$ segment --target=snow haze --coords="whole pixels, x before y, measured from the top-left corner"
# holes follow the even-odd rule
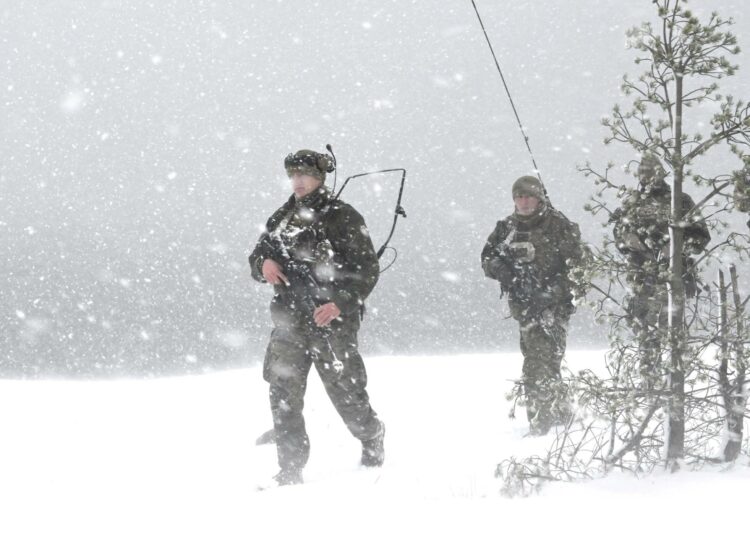
[[[0,293],[4,374],[16,376],[154,375],[211,370],[257,362],[267,341],[269,289],[251,282],[246,257],[267,217],[290,193],[281,162],[287,153],[304,147],[322,150],[331,142],[339,160],[339,178],[370,170],[403,166],[409,171],[403,204],[407,213],[392,243],[400,255],[371,297],[361,345],[367,354],[508,350],[518,347],[514,323],[505,320],[496,284],[482,277],[478,253],[496,221],[511,211],[510,186],[517,176],[530,172],[532,165],[470,3],[427,1],[329,2],[65,1],[2,3],[0,10]],[[590,1],[478,2],[554,204],[582,226],[585,239],[599,243],[600,228],[582,208],[594,188],[575,168],[588,160],[603,167],[610,158],[625,162],[634,155],[603,147],[600,120],[618,102],[621,74],[638,72],[626,43],[625,30],[653,16],[651,2]],[[378,246],[388,232],[396,191],[396,176],[381,176],[348,188],[345,198],[363,211]],[[750,33],[750,11],[744,1],[690,2],[700,16],[714,9],[737,20],[733,30],[741,40]],[[582,310],[572,321],[569,344],[577,348],[602,345],[602,329],[592,329],[591,314]],[[740,97],[750,83],[745,55],[738,75],[721,88]]]

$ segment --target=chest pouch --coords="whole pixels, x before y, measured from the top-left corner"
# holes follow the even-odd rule
[[[517,242],[512,242],[509,246],[510,254],[515,261],[522,263],[532,263],[535,257],[535,247],[531,242],[525,241],[519,241]]]

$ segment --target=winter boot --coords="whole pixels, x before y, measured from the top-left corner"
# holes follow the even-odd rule
[[[259,436],[256,440],[256,444],[257,446],[269,444],[272,444],[276,442],[276,434],[275,429],[271,428]]]
[[[524,437],[536,437],[545,436],[549,431],[551,427],[549,424],[535,423],[530,423],[529,431]]]
[[[368,467],[379,467],[383,465],[385,456],[384,449],[384,444],[385,426],[383,422],[379,420],[379,428],[377,433],[373,438],[362,441],[362,448],[361,465]]]
[[[549,411],[545,408],[534,411],[534,408],[527,407],[527,416],[529,423],[529,429],[528,436],[543,436],[548,433],[553,424]]]
[[[302,475],[300,470],[296,469],[281,469],[273,478],[276,483],[280,486],[295,485],[303,483]]]

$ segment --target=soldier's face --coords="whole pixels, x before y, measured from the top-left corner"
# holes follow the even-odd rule
[[[320,188],[322,184],[321,180],[312,176],[300,173],[294,173],[290,178],[290,182],[292,186],[293,192],[296,198],[300,199],[306,196]]]
[[[517,213],[524,216],[528,216],[534,214],[538,209],[540,204],[540,200],[536,197],[524,195],[514,197],[515,208]]]

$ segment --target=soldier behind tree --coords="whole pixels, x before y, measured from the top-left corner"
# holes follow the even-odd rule
[[[750,213],[750,155],[744,155],[743,160],[744,165],[743,168],[733,173],[732,178],[735,186],[734,193],[734,204],[736,209],[741,212]],[[750,219],[746,223],[750,228]]]
[[[521,351],[523,355],[522,383],[527,414],[531,434],[545,434],[551,426],[562,422],[569,414],[569,407],[561,385],[561,365],[565,352],[568,321],[575,308],[573,302],[576,286],[570,278],[572,268],[582,260],[583,248],[578,227],[550,205],[540,180],[532,176],[523,176],[515,182],[512,189],[515,211],[512,215],[498,222],[482,251],[481,260],[485,275],[500,282],[502,293],[507,294],[512,317],[519,322]]]
[[[628,265],[627,279],[632,291],[627,304],[627,319],[639,343],[641,372],[650,382],[652,374],[658,374],[658,364],[668,319],[667,311],[670,252],[671,186],[664,180],[667,174],[657,157],[649,152],[643,152],[637,173],[638,188],[625,199],[622,206],[613,213],[611,220],[614,224],[613,233],[616,247],[626,258]],[[684,228],[684,246],[683,265],[685,269],[685,289],[687,297],[694,297],[697,288],[694,262],[689,256],[703,252],[710,239],[708,228],[700,213],[692,209],[696,206],[688,194],[683,193],[681,198],[682,212],[688,222]]]
[[[378,280],[379,264],[363,218],[352,206],[333,198],[324,183],[327,172],[333,171],[333,163],[326,155],[307,150],[288,155],[284,163],[294,194],[267,220],[266,229],[249,258],[253,277],[258,281],[275,285],[270,309],[274,325],[263,366],[264,379],[270,383],[270,398],[280,471],[274,478],[281,485],[301,483],[303,470],[309,458],[309,441],[302,412],[309,370],[314,365],[333,404],[352,434],[362,442],[361,463],[366,466],[381,466],[384,459],[383,440],[385,429],[369,402],[365,366],[358,350],[357,334],[364,302]],[[293,277],[300,265],[307,270],[313,281]],[[305,308],[306,299],[312,295],[314,306]]]

